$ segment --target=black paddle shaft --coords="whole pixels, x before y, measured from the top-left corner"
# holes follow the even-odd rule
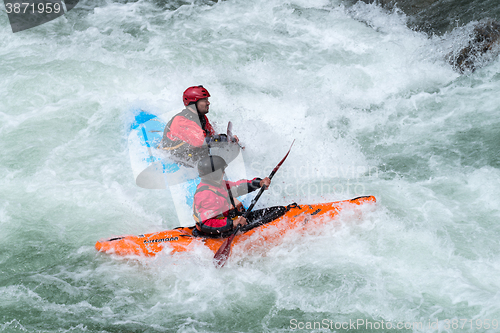
[[[238,225],[233,232],[220,247],[216,253],[213,260],[216,267],[220,268],[224,266],[229,256],[231,249],[231,244],[235,236],[241,228],[241,224]],[[264,185],[260,190],[256,197],[252,201],[252,202],[248,209],[244,214],[243,217],[246,218],[255,205],[265,189]],[[289,154],[295,140],[294,140],[291,145],[289,150],[285,156],[280,162],[273,170],[269,176],[270,180],[274,176]]]
[[[259,192],[256,196],[252,201],[251,204],[248,209],[244,214],[243,217],[246,218],[255,205],[256,203],[259,199],[266,187],[267,186],[262,186]],[[273,170],[269,176],[267,177],[271,180],[280,167],[282,165],[289,154],[295,140],[294,140],[291,145],[289,150],[285,156],[280,162]]]

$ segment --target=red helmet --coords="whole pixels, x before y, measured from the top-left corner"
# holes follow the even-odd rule
[[[196,102],[201,99],[205,98],[210,97],[210,95],[208,91],[201,85],[199,86],[193,86],[186,89],[183,94],[183,101],[185,106],[186,106],[193,102]]]

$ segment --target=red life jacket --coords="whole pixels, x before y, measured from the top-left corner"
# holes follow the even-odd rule
[[[205,115],[200,116],[187,109],[184,109],[170,120],[165,127],[162,140],[160,146],[160,148],[169,152],[179,157],[188,159],[189,158],[198,155],[203,156],[208,154],[208,148],[204,147],[205,137],[214,135],[216,133]]]
[[[239,196],[251,192],[258,188],[257,184],[261,181],[259,177],[252,180],[241,180],[236,182],[224,181],[219,185],[205,182],[200,182],[195,193],[193,203],[193,215],[196,222],[196,226],[199,231],[209,234],[219,234],[233,229],[233,221],[229,213],[232,208],[228,192],[229,188],[235,191],[235,196]]]
[[[194,196],[193,205],[193,216],[196,222],[196,228],[200,231],[212,234],[225,232],[232,229],[232,220],[227,218],[231,205],[228,193],[226,189],[205,183],[200,183],[198,186]],[[222,185],[225,185],[224,181]]]

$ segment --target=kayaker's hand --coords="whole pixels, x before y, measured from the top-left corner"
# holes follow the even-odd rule
[[[265,189],[268,189],[269,185],[270,187],[271,180],[267,177],[266,177],[260,181],[260,187],[266,186],[265,187]]]
[[[235,135],[233,135],[232,138],[233,140],[231,141],[238,143],[239,143],[239,138]]]
[[[233,221],[233,228],[235,228],[239,225],[243,226],[247,224],[246,219],[244,217],[240,216],[234,220]]]
[[[235,197],[234,202],[235,200],[236,210],[240,212],[244,211],[244,207],[242,203],[238,200]]]

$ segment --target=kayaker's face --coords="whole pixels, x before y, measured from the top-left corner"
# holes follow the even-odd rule
[[[210,103],[208,100],[208,98],[203,98],[205,99],[201,99],[196,102],[196,106],[199,113],[199,114],[204,115],[208,113],[209,111],[209,107]]]

